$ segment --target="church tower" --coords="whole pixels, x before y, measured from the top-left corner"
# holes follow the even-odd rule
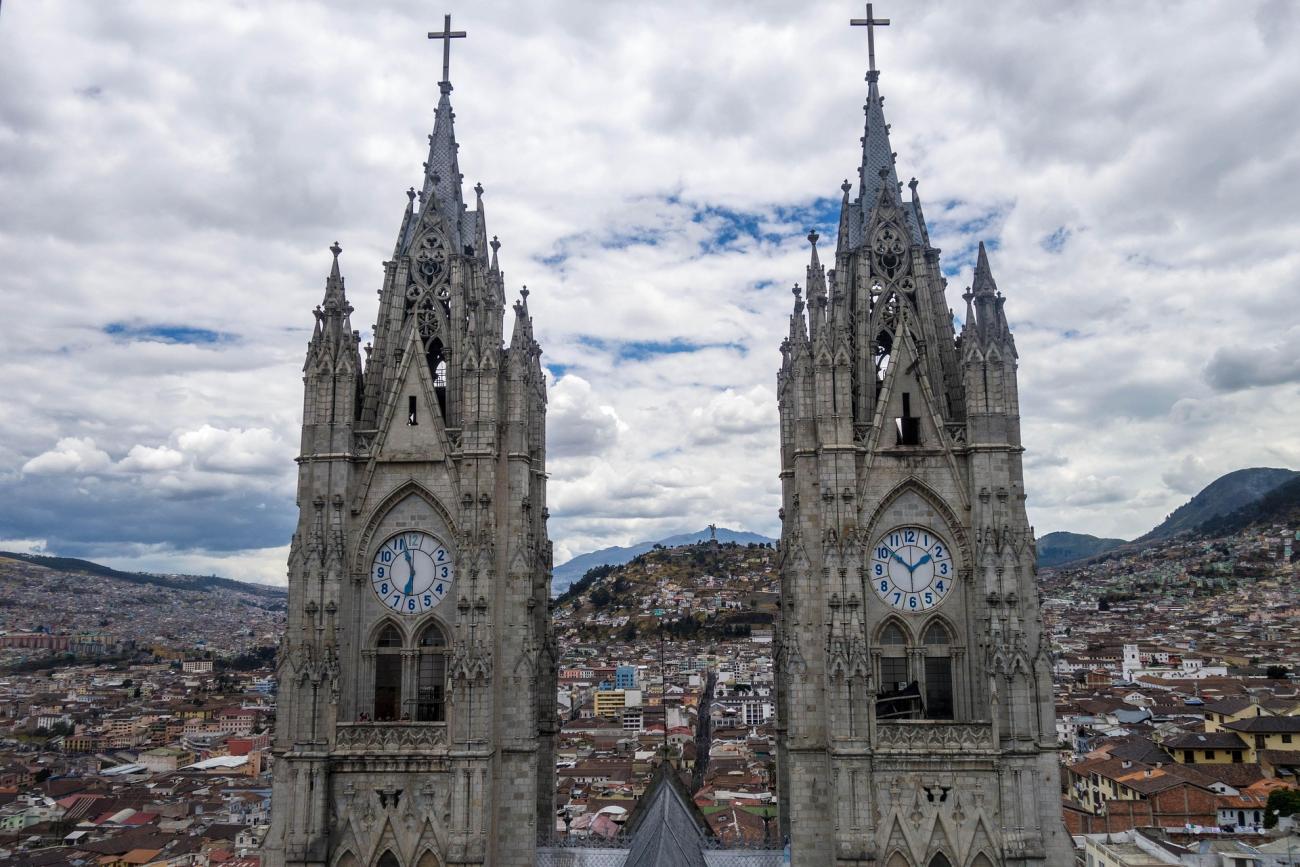
[[[1061,815],[1050,664],[1035,582],[1035,547],[1024,504],[1016,348],[983,244],[958,333],[946,297],[938,250],[931,245],[914,179],[905,200],[897,176],[874,62],[873,17],[867,5],[871,58],[858,184],[845,181],[832,268],[824,268],[813,232],[804,290],[797,287],[778,378],[782,478],[781,606],[777,660],[780,809],[796,865],[872,865],[876,867],[985,867],[1074,863]]]
[[[274,749],[273,817],[263,862],[274,867],[440,867],[451,864],[532,865],[539,831],[553,822],[556,652],[548,613],[551,549],[546,529],[545,383],[524,289],[513,307],[513,331],[505,335],[506,299],[496,237],[489,240],[481,185],[470,207],[463,197],[447,63],[451,16],[443,33],[445,64],[421,190],[409,190],[392,256],[385,264],[372,346],[360,350],[336,246],[304,366],[305,396],[297,497],[301,516],[289,551],[289,618],[278,663],[279,691]]]

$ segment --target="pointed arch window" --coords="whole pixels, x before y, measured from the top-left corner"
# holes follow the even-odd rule
[[[910,867],[910,866],[905,856],[899,852],[895,852],[890,858],[886,866],[887,867]]]
[[[940,852],[935,854],[928,863],[928,867],[952,867],[951,861],[949,859],[944,853]]]
[[[380,857],[377,863],[377,867],[401,867],[399,860],[389,849]]]
[[[398,719],[401,705],[402,659],[402,636],[396,626],[390,623],[382,629],[376,639],[375,656],[373,719],[377,721],[390,721]]]
[[[448,354],[440,339],[434,338],[427,343],[426,357],[430,372],[433,376],[434,389],[439,408],[445,421],[447,418],[448,366],[447,361]]]
[[[877,713],[880,718],[886,719],[909,718],[918,714],[920,707],[920,693],[909,670],[908,650],[909,638],[905,629],[896,619],[885,622],[878,635],[877,668]]]
[[[418,647],[417,697],[415,719],[419,722],[446,722],[447,641],[445,633],[437,623],[431,623],[421,634]]]
[[[932,719],[952,719],[954,715],[952,672],[951,633],[943,623],[934,620],[926,629],[922,639],[925,651],[924,664],[926,717]]]

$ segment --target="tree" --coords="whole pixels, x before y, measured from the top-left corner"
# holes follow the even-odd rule
[[[1283,665],[1269,665],[1266,670],[1266,678],[1276,680],[1283,680],[1288,678],[1290,673],[1288,668]]]
[[[1275,827],[1279,817],[1286,817],[1291,816],[1300,810],[1300,789],[1275,789],[1269,794],[1265,812],[1265,828]]]

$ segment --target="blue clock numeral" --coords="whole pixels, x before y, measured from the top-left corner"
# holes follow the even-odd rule
[[[900,543],[900,537],[898,533],[893,533],[889,538],[889,546],[897,547]]]
[[[945,592],[945,581],[940,580],[935,583],[935,591],[941,594]]]
[[[886,580],[882,580],[880,583],[880,592],[885,593],[888,591],[889,586],[889,582]]]
[[[376,576],[379,578],[384,578],[386,573],[384,566],[377,566],[376,569]]]
[[[877,547],[876,556],[881,559],[889,559],[890,552],[888,548],[884,546]]]
[[[446,553],[445,549],[440,549],[436,552],[437,556],[437,562],[440,563],[444,562],[446,557]]]
[[[434,592],[440,596],[445,594],[444,585],[440,583],[434,588]]]
[[[408,610],[412,612],[416,610],[416,600],[413,598],[409,598],[407,604]]]
[[[874,568],[875,576],[882,576],[884,573],[884,568],[882,564],[876,563]]]
[[[400,551],[404,551],[406,548],[406,541],[404,537],[398,537],[395,541],[396,550]]]
[[[900,601],[902,597],[902,592],[894,592],[894,605],[897,605]]]
[[[934,556],[937,558],[942,558],[944,555],[944,550],[942,545],[936,545],[934,548]]]
[[[940,574],[945,576],[948,574],[949,566],[947,562],[940,564]]]
[[[918,600],[916,596],[909,596],[909,607],[913,609],[917,608],[918,604]]]
[[[381,551],[381,560],[386,564],[391,562],[392,558],[392,552],[388,550]]]
[[[905,539],[908,544],[912,544],[916,542],[916,535],[915,531],[907,530],[904,534]]]
[[[423,598],[423,605],[427,608],[433,605],[432,598],[430,594],[425,594]]]
[[[387,583],[383,583],[380,587],[381,594],[386,596],[389,592],[389,586]]]
[[[928,606],[934,604],[934,598],[931,592],[924,593],[925,603]]]
[[[446,580],[449,576],[449,566],[441,566],[440,569],[440,577]]]

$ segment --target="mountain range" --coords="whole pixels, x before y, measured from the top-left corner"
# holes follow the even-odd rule
[[[1228,473],[1212,482],[1168,516],[1160,525],[1133,541],[1061,531],[1046,534],[1037,540],[1039,567],[1049,567],[1100,555],[1123,546],[1135,546],[1185,533],[1207,533],[1234,532],[1254,523],[1277,519],[1281,513],[1290,510],[1300,517],[1300,472],[1278,468],[1247,468]],[[693,544],[711,538],[707,529],[638,543],[628,547],[611,547],[580,555],[553,569],[552,594],[558,597],[592,568],[622,565],[657,546],[674,547]],[[771,543],[776,540],[749,532],[717,528],[717,538],[719,542]]]

